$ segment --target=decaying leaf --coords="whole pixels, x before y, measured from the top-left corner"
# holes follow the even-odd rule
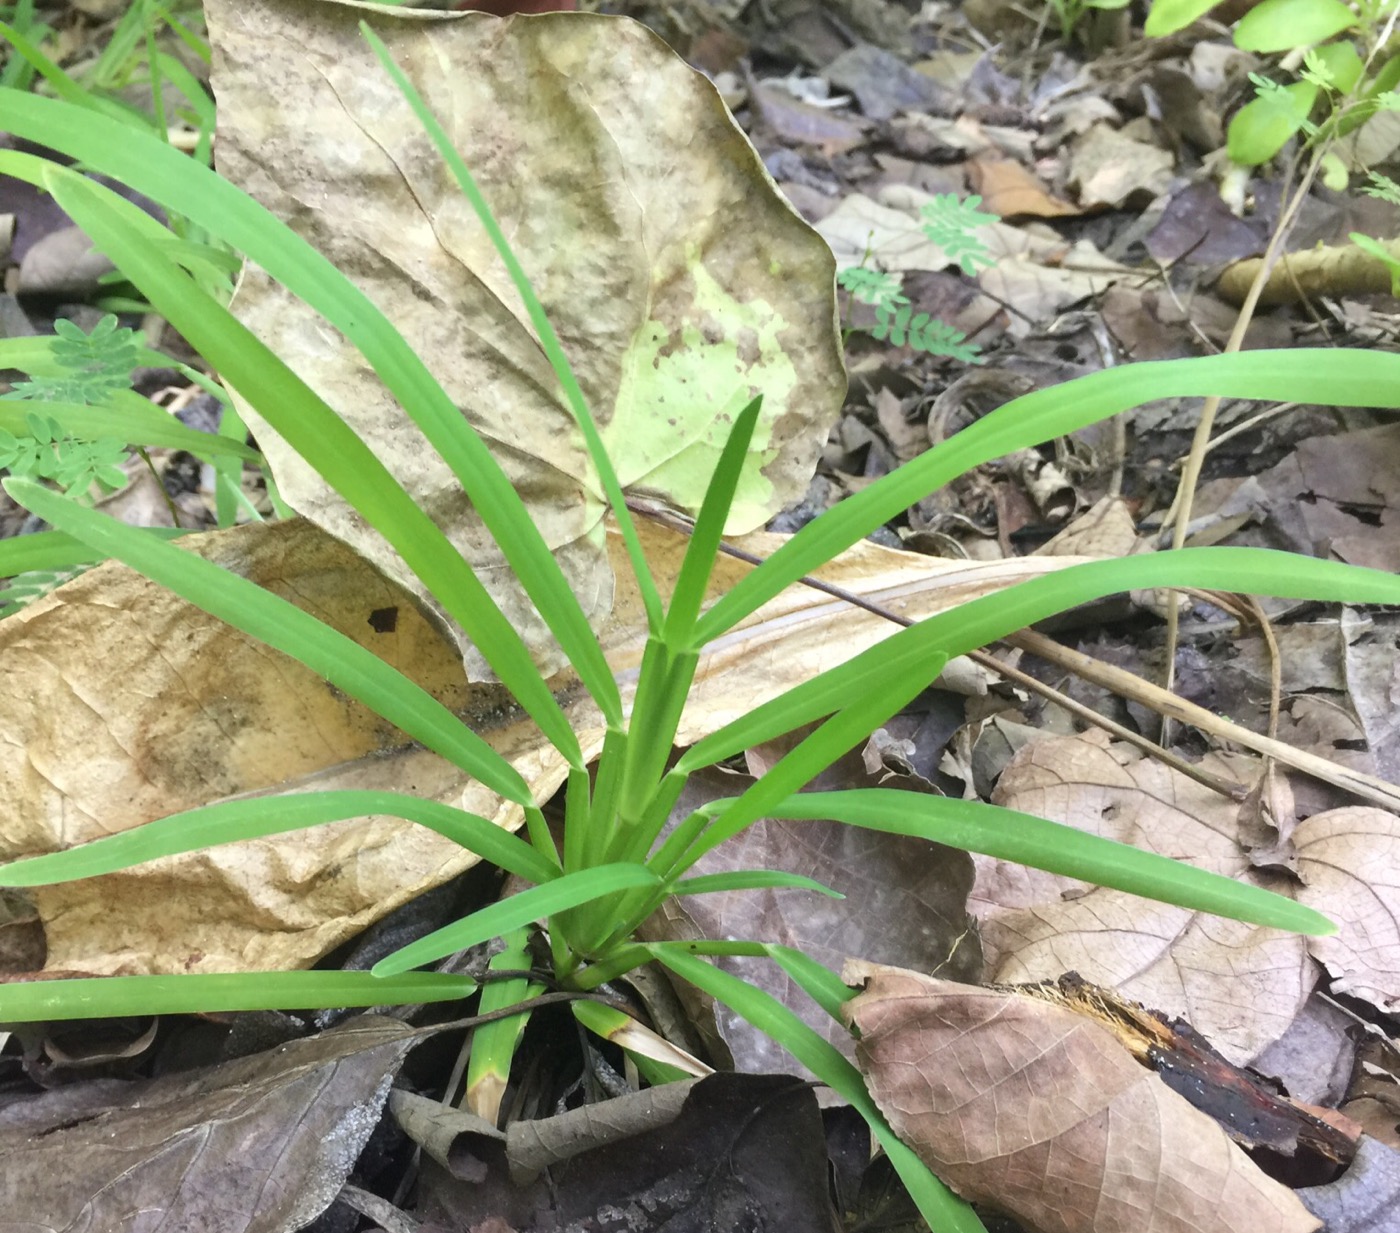
[[[466,200],[356,27],[366,14],[449,133],[490,203],[570,357],[624,486],[696,511],[734,414],[760,392],[765,405],[727,531],[749,532],[803,493],[844,393],[831,253],[777,191],[711,84],[642,26],[627,19],[568,13],[514,21],[475,13],[397,13],[336,0],[211,0],[206,9],[214,49],[220,171],[297,229],[381,306],[499,457],[592,616],[601,621],[612,599],[599,483],[518,295]],[[247,270],[234,309],[356,429],[453,541],[486,571],[485,579],[538,651],[549,637],[509,576],[456,480],[354,350],[260,271]],[[406,568],[257,416],[249,416],[283,493],[295,508],[415,589]]]
[[[408,1024],[367,1015],[331,1031],[209,1069],[125,1084],[91,1083],[59,1088],[8,1109],[0,1133],[0,1231],[45,1233],[81,1229],[196,1229],[210,1233],[291,1233],[315,1219],[335,1198],[374,1128],[394,1076],[415,1039]]]
[[[1315,959],[1327,966],[1337,988],[1391,1011],[1400,1001],[1400,823],[1391,812],[1371,807],[1350,807],[1316,814],[1276,840],[1273,862],[1296,861],[1300,881],[1254,869],[1250,846],[1259,841],[1258,821],[1250,811],[1173,771],[1093,733],[1041,741],[1020,751],[1004,773],[993,798],[1003,804],[1187,861],[1223,875],[1262,883],[1320,910],[1340,927],[1332,938],[1307,938],[1152,903],[1136,897],[980,858],[974,899],[993,980],[1010,983],[1054,980],[1067,970],[1187,1020],[1234,1063],[1248,1062],[1282,1034],[1316,982]]]
[[[998,222],[979,228],[994,264],[978,271],[977,283],[996,300],[980,297],[967,315],[986,320],[998,303],[1014,303],[1031,318],[1051,314],[1087,297],[1100,295],[1118,282],[1132,277],[1132,269],[1106,258],[1085,239],[1073,244]],[[923,233],[920,210],[933,196],[907,185],[891,185],[880,192],[878,201],[859,193],[849,194],[816,228],[831,246],[841,268],[860,265],[870,256],[877,268],[894,272],[945,269],[957,264]],[[1007,327],[1018,336],[1030,327],[1015,317]]]
[[[1304,885],[1296,897],[1332,918],[1340,926],[1337,935],[1309,940],[1310,950],[1333,977],[1332,991],[1367,1000],[1384,1012],[1393,1013],[1400,1007],[1400,819],[1382,809],[1356,806],[1315,815],[1300,824],[1293,835]]]
[[[397,790],[454,804],[514,826],[517,812],[292,661],[244,637],[117,563],[102,565],[0,624],[0,793],[10,804],[0,859],[59,850],[192,807],[240,794],[338,788]],[[394,907],[468,868],[477,858],[436,835],[398,819],[366,818],[164,860],[97,880],[37,888],[32,894],[45,925],[49,968],[100,973],[258,970],[304,967]],[[300,521],[187,538],[180,542],[302,606],[395,664],[467,719],[547,799],[563,779],[566,765],[496,685],[467,684],[454,650],[419,613],[411,597],[322,531]],[[777,597],[704,656],[678,738],[686,745],[791,686],[889,636],[896,627],[824,594],[798,586]],[[1074,557],[987,563],[940,561],[863,542],[823,571],[824,578],[913,618],[1072,563]],[[601,638],[627,701],[640,663],[645,627],[637,594],[624,586]],[[672,587],[687,540],[675,532],[644,521],[642,538],[664,594]],[[600,749],[604,726],[569,676],[554,681],[588,757]],[[750,566],[721,557],[712,582],[712,598],[731,587]],[[750,551],[768,556],[784,537],[759,534],[740,540]]]
[[[1234,1233],[1245,1228],[1307,1233],[1320,1227],[1291,1191],[1265,1176],[1208,1116],[1198,1112],[1146,1070],[1100,1024],[1061,1007],[1013,992],[960,985],[878,965],[852,963],[845,972],[846,982],[866,986],[845,1010],[860,1034],[857,1057],[872,1093],[895,1129],[945,1181],[966,1198],[1008,1211],[1034,1233]]]
[[[405,1093],[395,1093],[391,1108],[407,1133],[425,1147],[418,1208],[425,1229],[520,1230],[548,1233],[584,1228],[691,1229],[763,1228],[824,1231],[838,1227],[828,1196],[828,1164],[821,1115],[812,1087],[789,1076],[720,1073],[688,1083],[670,1084],[535,1120],[516,1120],[502,1132],[479,1119]]]
[[[1186,1019],[1232,1062],[1246,1063],[1285,1031],[1316,981],[1305,938],[1204,914],[979,857],[973,906],[981,921],[990,977],[1003,984],[1054,980],[1068,970],[1138,1001]],[[1253,869],[1241,843],[1239,805],[1174,770],[1093,733],[1035,742],[1020,751],[1003,774],[993,798],[996,802],[1192,863],[1207,870],[1289,893],[1289,880]]]
[[[2,845],[5,857],[61,849],[216,799],[275,790],[393,787],[453,803],[513,826],[517,820],[497,799],[435,755],[407,743],[402,733],[292,661],[233,630],[122,566],[108,564],[89,572],[0,625],[0,651],[6,664],[0,785],[11,804]],[[474,864],[475,856],[421,828],[384,818],[368,818],[154,863],[99,880],[37,888],[31,894],[46,922],[49,968],[94,971],[214,971],[301,966],[399,902]],[[504,708],[500,687],[467,687],[457,654],[405,593],[337,541],[299,520],[186,539],[195,551],[291,600],[396,666],[450,707],[463,708],[507,750],[527,729]],[[545,787],[563,768],[538,749],[531,754]]]

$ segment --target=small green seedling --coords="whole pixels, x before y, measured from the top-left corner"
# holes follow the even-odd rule
[[[875,339],[938,356],[946,356],[968,364],[978,362],[979,347],[966,342],[966,334],[924,312],[915,314],[908,298],[902,293],[902,276],[870,267],[869,263],[876,254],[867,249],[860,265],[846,268],[838,273],[838,283],[857,301],[875,306],[877,321],[868,331]],[[961,202],[954,194],[941,194],[922,205],[920,232],[970,277],[975,275],[979,265],[992,265],[992,255],[977,230],[997,220],[997,216],[980,211],[981,197],[973,195]]]
[[[1232,161],[1243,166],[1257,166],[1275,157],[1289,140],[1300,133],[1314,150],[1348,133],[1382,110],[1394,110],[1400,103],[1394,88],[1400,84],[1400,54],[1389,53],[1386,44],[1396,15],[1393,0],[1364,0],[1353,6],[1338,0],[1263,0],[1244,15],[1235,26],[1234,41],[1239,49],[1259,53],[1292,53],[1302,58],[1298,79],[1285,84],[1258,72],[1248,76],[1257,96],[1236,112],[1228,127],[1227,148]],[[1144,28],[1150,38],[1177,32],[1217,7],[1223,0],[1154,0]],[[1338,161],[1329,169],[1329,187],[1345,188],[1346,170]]]

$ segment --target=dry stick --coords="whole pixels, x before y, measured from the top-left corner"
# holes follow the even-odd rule
[[[1066,668],[1125,697],[1133,698],[1160,712],[1221,739],[1249,749],[1390,810],[1400,809],[1400,787],[1364,773],[1352,770],[1278,740],[1252,732],[1135,675],[1061,645],[1034,630],[1024,630],[1005,639],[1008,643]]]
[[[1239,352],[1269,274],[1279,257],[1283,245],[1320,166],[1320,159],[1314,157],[1273,232],[1257,273],[1246,295],[1235,324],[1224,348],[1224,355]],[[1216,395],[1205,399],[1182,474],[1175,500],[1163,523],[1172,525],[1172,550],[1184,547],[1189,525],[1194,494],[1221,399]],[[1174,672],[1179,630],[1176,604],[1168,603],[1167,610],[1165,688],[1169,692],[1174,686]],[[1170,716],[1165,713],[1161,737],[1164,743],[1170,740]]]

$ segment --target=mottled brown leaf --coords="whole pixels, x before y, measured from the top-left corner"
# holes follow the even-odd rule
[[[333,1201],[375,1125],[393,1078],[414,1040],[408,1025],[392,1019],[363,1017],[335,1030],[206,1070],[133,1083],[96,1082],[56,1090],[0,1110],[0,1233],[73,1233],[102,1230],[152,1230],[209,1233],[291,1233],[319,1215]]]
[[[1008,1211],[1034,1233],[1237,1233],[1241,1230],[1308,1233],[1319,1226],[1291,1191],[1266,1177],[1210,1118],[1198,1112],[1137,1063],[1106,1029],[1079,1014],[1012,991],[965,986],[874,964],[850,964],[845,979],[866,987],[847,1007],[848,1022],[859,1031],[858,1061],[877,1102],[898,1132],[944,1180],[966,1198]]]

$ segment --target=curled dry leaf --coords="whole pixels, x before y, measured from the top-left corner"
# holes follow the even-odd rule
[[[993,979],[1009,983],[1057,979],[1066,970],[1187,1020],[1233,1063],[1247,1063],[1283,1034],[1317,980],[1316,959],[1325,965],[1343,990],[1389,1012],[1400,1004],[1400,822],[1392,812],[1370,807],[1351,807],[1313,815],[1277,844],[1276,860],[1296,854],[1299,880],[1253,868],[1250,847],[1260,841],[1257,814],[1097,733],[1041,741],[1022,750],[1007,767],[994,794],[995,801],[1291,895],[1333,919],[1340,931],[1333,937],[1308,938],[1149,902],[1134,896],[980,858],[973,898]],[[1251,778],[1237,758],[1231,764],[1234,779]]]
[[[712,85],[644,27],[627,19],[569,13],[506,21],[482,14],[392,14],[377,6],[317,0],[211,0],[206,9],[214,52],[220,171],[300,232],[383,309],[500,459],[595,622],[607,614],[613,587],[602,527],[601,487],[521,300],[469,204],[357,29],[366,14],[446,130],[480,185],[562,340],[624,486],[695,512],[734,415],[759,392],[765,404],[727,531],[747,533],[803,494],[844,392],[831,252],[777,191]],[[349,422],[467,556],[543,658],[549,636],[514,584],[456,480],[351,346],[260,271],[249,268],[235,298],[235,311]],[[249,416],[283,493],[294,507],[414,589],[417,583],[398,559],[257,416]]]
[[[991,979],[1009,984],[1055,979],[1067,971],[1191,1022],[1230,1062],[1244,1064],[1284,1033],[1314,985],[1316,974],[1303,937],[1157,903],[1128,894],[980,857],[972,907],[980,919]],[[1037,742],[1020,750],[1004,772],[993,796],[995,802],[1191,863],[1209,871],[1288,893],[1297,883],[1253,869],[1241,840],[1240,805],[1175,771],[1095,732]]]
[[[0,859],[60,850],[179,811],[240,794],[339,789],[393,790],[442,801],[515,826],[520,813],[292,660],[245,637],[118,563],[88,572],[0,625],[0,796],[11,804]],[[303,967],[393,908],[474,864],[477,856],[412,823],[369,817],[158,861],[100,879],[38,888],[30,892],[46,929],[49,969],[134,972],[233,971]],[[395,665],[460,714],[547,800],[565,776],[566,765],[497,685],[468,684],[455,651],[404,591],[329,535],[300,520],[183,539],[182,544],[296,603]],[[679,736],[686,745],[790,687],[889,636],[897,627],[823,594],[799,586],[782,594],[706,652]],[[825,569],[822,577],[916,618],[1074,561],[942,562],[865,542]],[[621,586],[613,617],[599,633],[627,703],[642,655],[646,626],[635,590]],[[664,592],[673,587],[687,539],[643,521],[643,543]],[[572,679],[553,682],[588,757],[601,747],[604,725]],[[732,587],[750,566],[722,557],[712,580],[711,599]],[[771,554],[784,537],[759,534],[740,541],[759,556]],[[609,545],[620,568],[625,558],[614,536]]]
[[[1266,1177],[1208,1116],[1198,1112],[1134,1060],[1104,1027],[1061,1007],[1008,990],[969,987],[879,965],[851,963],[844,978],[866,988],[845,1007],[849,1023],[861,1033],[856,1056],[874,1097],[894,1128],[941,1178],[965,1198],[1008,1211],[1034,1233],[1235,1233],[1242,1229],[1266,1229],[1273,1233],[1309,1233],[1320,1225],[1290,1190]]]

